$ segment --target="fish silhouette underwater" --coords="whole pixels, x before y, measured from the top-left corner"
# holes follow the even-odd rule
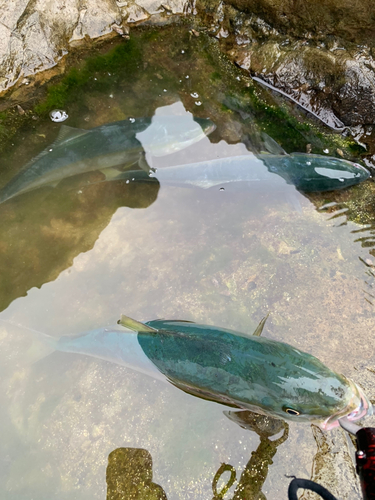
[[[208,119],[194,118],[188,112],[181,116],[173,115],[156,115],[151,118],[137,118],[111,123],[87,130],[78,129],[63,125],[55,142],[48,147],[32,160],[11,180],[0,190],[0,203],[20,194],[45,186],[56,186],[61,180],[75,175],[93,171],[102,171],[106,177],[111,175],[112,168],[120,166],[125,167],[136,166],[149,172],[150,168],[144,156],[147,152],[156,157],[170,154],[190,146],[209,134],[216,128],[212,121]]]
[[[206,189],[231,183],[248,182],[256,185],[262,182],[266,182],[270,185],[282,186],[286,184],[294,185],[298,190],[305,192],[321,192],[346,188],[364,181],[371,175],[363,166],[341,159],[318,155],[294,153],[289,155],[256,154],[249,154],[222,158],[149,170],[127,170],[114,175],[111,180],[145,181],[156,178],[161,184],[190,185]]]
[[[299,190],[303,192],[322,192],[346,188],[361,183],[370,177],[370,173],[366,168],[359,164],[340,158],[325,156],[317,154],[295,153],[287,154],[283,148],[272,138],[263,132],[261,135],[263,144],[266,154],[263,150],[256,156],[262,161],[269,171],[282,177],[288,184],[292,184]]]
[[[288,184],[292,184],[299,190],[303,192],[322,192],[346,188],[361,183],[370,177],[369,171],[360,164],[351,162],[340,158],[330,157],[314,154],[293,153],[289,155],[260,155],[258,156],[265,164],[270,172],[272,172],[284,178]]]
[[[122,315],[118,325],[94,330],[74,336],[63,336],[58,339],[43,335],[50,348],[60,351],[84,354],[126,366],[159,379],[167,380],[178,388],[192,395],[229,406],[295,421],[317,422],[325,431],[339,426],[338,419],[346,415],[351,422],[373,413],[371,404],[360,388],[353,382],[329,369],[316,358],[287,344],[260,337],[266,318],[261,321],[253,335],[247,335],[227,329],[185,321],[163,320],[150,321],[144,324]]]
[[[155,157],[164,156],[181,150],[201,140],[216,128],[214,123],[208,119],[193,118],[188,112],[183,115],[156,115],[152,118],[139,118],[112,123],[88,130],[76,129],[63,125],[55,142],[33,159],[12,179],[0,191],[0,203],[18,195],[45,186],[55,186],[62,180],[75,175],[100,170],[105,176],[104,180],[129,180],[146,181],[155,176],[159,182],[183,185],[190,185],[206,188],[229,183],[244,182],[257,183],[266,181],[270,184],[290,184],[304,192],[320,192],[345,188],[362,182],[370,176],[368,170],[359,164],[342,159],[313,154],[292,153],[288,154],[271,138],[263,134],[265,149],[269,152],[228,157],[168,167],[155,170],[146,161],[146,152]]]

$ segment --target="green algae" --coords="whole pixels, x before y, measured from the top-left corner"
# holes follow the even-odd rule
[[[350,136],[346,137],[340,134],[328,131],[314,120],[307,119],[306,114],[292,107],[288,102],[276,99],[268,94],[265,90],[250,86],[240,91],[237,95],[228,95],[235,102],[236,109],[244,112],[248,111],[253,117],[259,128],[271,137],[288,153],[297,152],[306,152],[307,145],[311,145],[310,152],[314,154],[322,154],[324,149],[328,149],[331,156],[343,156],[349,159],[355,159],[365,152],[364,148],[356,143]],[[224,104],[224,109],[229,108]]]
[[[142,35],[126,41],[122,39],[121,43],[117,42],[117,46],[111,48],[114,42],[109,43],[110,50],[106,49],[104,53],[100,53],[104,47],[98,47],[93,49],[94,54],[81,62],[79,57],[74,53],[70,56],[68,66],[70,68],[65,76],[54,78],[51,83],[45,85],[41,93],[39,89],[38,101],[36,105],[32,99],[24,109],[24,114],[19,114],[16,109],[4,110],[0,115],[0,152],[4,152],[9,146],[9,141],[14,139],[16,135],[26,129],[33,127],[38,118],[46,118],[51,110],[63,108],[73,103],[79,102],[88,90],[100,93],[107,92],[110,87],[114,87],[130,74],[135,78],[137,73],[141,71],[139,62],[142,58],[142,45],[144,41]],[[144,38],[149,39],[149,35]]]
[[[139,62],[142,58],[142,45],[143,39],[132,38],[115,47],[105,54],[100,54],[89,57],[81,67],[75,67],[71,68],[67,75],[63,77],[61,82],[56,84],[47,86],[47,95],[43,102],[35,106],[34,111],[41,115],[47,114],[51,109],[58,108],[63,108],[73,101],[79,101],[87,90],[101,92],[108,91],[108,88],[116,86],[125,76],[131,74],[134,78],[140,70]]]

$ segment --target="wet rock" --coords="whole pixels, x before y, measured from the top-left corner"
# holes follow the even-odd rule
[[[0,90],[4,90],[13,85],[16,81],[33,73],[53,66],[64,53],[62,39],[66,36],[68,27],[72,24],[77,14],[77,10],[71,2],[66,5],[53,4],[49,7],[48,2],[37,1],[31,7],[27,1],[5,2],[1,5],[0,30]],[[49,22],[45,23],[47,12]]]
[[[358,55],[355,59],[346,61],[345,70],[345,82],[341,87],[334,99],[333,106],[334,111],[340,116],[343,122],[349,125],[368,124],[372,124],[375,116],[375,61],[368,55]]]
[[[248,14],[255,14],[279,31],[296,37],[317,36],[323,37],[333,35],[348,41],[362,43],[374,37],[374,29],[375,5],[372,0],[364,0],[354,3],[350,0],[306,0],[227,0],[227,3]]]
[[[186,0],[140,0],[127,2],[120,0],[91,0],[83,5],[77,0],[52,2],[48,0],[6,2],[2,0],[0,4],[0,92],[8,89],[18,82],[27,84],[31,75],[54,66],[69,51],[71,46],[79,44],[86,38],[95,39],[105,36],[122,36],[127,38],[129,25],[143,23],[163,24],[164,19],[190,12],[197,14],[208,29],[220,42],[221,48],[240,66],[269,85],[286,94],[331,127],[340,129],[346,126],[371,124],[375,111],[375,61],[370,47],[361,44],[370,40],[375,30],[372,20],[375,15],[375,6],[370,0],[354,5],[348,1],[331,0],[329,9],[322,2],[302,1],[282,0],[198,0],[193,8]]]
[[[333,495],[344,500],[348,500],[356,497],[360,497],[360,488],[358,478],[355,471],[352,456],[354,449],[348,437],[342,429],[336,429],[328,433],[323,432],[319,427],[312,425],[312,431],[317,447],[317,451],[313,463],[311,480],[312,480],[328,489]],[[301,500],[311,500],[317,498],[316,494],[306,490],[301,497]],[[344,474],[345,481],[341,480]]]
[[[82,40],[86,36],[92,38],[96,38],[111,33],[113,24],[121,24],[121,14],[115,0],[91,0],[89,2],[79,9],[79,14],[71,39],[68,41],[71,43],[78,40]]]
[[[372,39],[363,37],[363,30],[370,32],[374,29],[368,21],[374,9],[373,5],[361,5],[361,9],[354,8],[352,13],[348,3],[331,2],[330,9],[324,8],[321,2],[304,2],[297,8],[288,0],[270,1],[264,0],[229,0],[225,2],[198,0],[196,4],[198,15],[209,30],[219,41],[221,49],[240,67],[298,104],[332,128],[340,130],[357,125],[372,124],[375,110],[375,63],[372,46],[362,44]]]
[[[70,0],[53,2],[49,0],[37,0],[33,3],[26,0],[18,0],[11,2],[0,0],[0,92],[8,89],[13,86],[16,82],[27,83],[26,77],[55,66],[60,59],[69,51],[70,47],[78,44],[86,38],[95,39],[105,36],[128,35],[128,26],[122,27],[123,23],[131,24],[147,21],[154,15],[182,14],[186,8],[186,2],[182,0],[169,0],[163,3],[153,0],[144,0],[125,2],[117,2],[113,0],[92,0],[83,4],[78,0]]]

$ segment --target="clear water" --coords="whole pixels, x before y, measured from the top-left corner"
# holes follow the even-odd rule
[[[1,436],[0,497],[6,499],[88,499],[161,498],[176,499],[247,498],[286,498],[289,474],[309,478],[330,476],[341,498],[360,499],[358,488],[342,484],[342,475],[353,474],[349,446],[339,429],[326,438],[308,424],[279,424],[262,420],[246,430],[222,414],[227,408],[189,395],[172,386],[109,362],[70,353],[54,352],[47,356],[35,351],[35,339],[25,327],[57,337],[115,324],[122,313],[141,321],[159,318],[191,320],[245,332],[253,331],[261,318],[271,312],[262,335],[295,346],[320,358],[325,364],[357,381],[374,400],[373,307],[373,272],[371,211],[367,208],[364,221],[362,200],[368,200],[369,183],[341,193],[305,196],[288,185],[238,183],[204,190],[197,187],[103,181],[102,174],[95,172],[16,197],[0,205],[0,254],[1,292],[0,359]],[[97,70],[76,101],[68,101],[69,126],[89,128],[125,118],[163,114],[208,116],[219,125],[213,135],[180,152],[152,160],[158,168],[200,160],[241,154],[247,150],[240,137],[247,126],[254,138],[262,123],[222,109],[228,81],[232,92],[241,92],[249,81],[219,65],[223,77],[205,80],[212,68],[212,46],[185,36],[151,40],[135,70],[98,90],[94,83],[110,71]],[[22,130],[2,159],[5,180],[55,139],[60,126],[43,117],[31,127]],[[311,129],[303,136],[294,130],[302,149],[307,137],[319,145],[323,139]],[[290,125],[281,119],[271,124],[290,143]],[[358,230],[366,239],[366,247],[358,240]],[[224,493],[232,473],[234,482]],[[271,423],[277,428],[266,433]]]

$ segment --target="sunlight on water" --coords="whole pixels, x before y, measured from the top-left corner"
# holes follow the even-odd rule
[[[375,263],[364,241],[373,241],[373,225],[349,220],[347,204],[351,194],[324,194],[304,195],[282,177],[268,169],[259,149],[251,150],[248,139],[257,145],[260,124],[232,113],[224,124],[221,92],[213,96],[201,82],[200,63],[189,69],[189,87],[178,88],[184,67],[172,74],[167,96],[143,87],[151,75],[164,89],[165,67],[154,64],[135,85],[131,95],[107,88],[108,99],[95,92],[87,92],[80,103],[71,104],[65,124],[81,130],[125,120],[136,127],[140,117],[148,118],[137,133],[131,155],[126,151],[99,155],[79,176],[65,175],[54,188],[49,184],[12,196],[0,205],[1,290],[0,295],[1,450],[1,499],[78,499],[129,498],[120,491],[142,495],[135,498],[202,499],[258,498],[261,490],[267,499],[286,498],[289,474],[309,478],[329,465],[322,459],[324,443],[343,442],[333,461],[352,472],[348,445],[339,429],[324,437],[317,427],[248,414],[246,424],[222,413],[231,408],[191,396],[172,385],[101,359],[49,349],[29,328],[56,338],[115,324],[122,313],[143,322],[159,318],[187,320],[252,333],[260,320],[270,312],[262,335],[311,353],[331,368],[355,380],[374,399],[374,358],[372,344]],[[47,118],[25,134],[23,152],[14,153],[15,166],[22,167],[57,138],[61,124],[51,125]],[[236,157],[247,160],[258,177],[228,181],[226,170],[213,182],[212,161]],[[197,162],[207,162],[210,174],[191,183],[188,178]],[[201,103],[199,118],[215,123],[216,131],[207,124],[206,136],[198,120],[193,120],[198,96]],[[340,490],[340,498],[360,499],[359,490]],[[157,129],[163,118],[172,118],[170,128]],[[172,179],[170,167],[190,165],[189,170],[179,169]],[[359,199],[365,188],[361,185],[352,190]],[[109,128],[102,128],[101,145]],[[181,145],[164,134],[167,129]],[[329,473],[341,480],[337,468]],[[97,137],[88,147],[99,147]],[[335,196],[344,198],[336,205]]]

